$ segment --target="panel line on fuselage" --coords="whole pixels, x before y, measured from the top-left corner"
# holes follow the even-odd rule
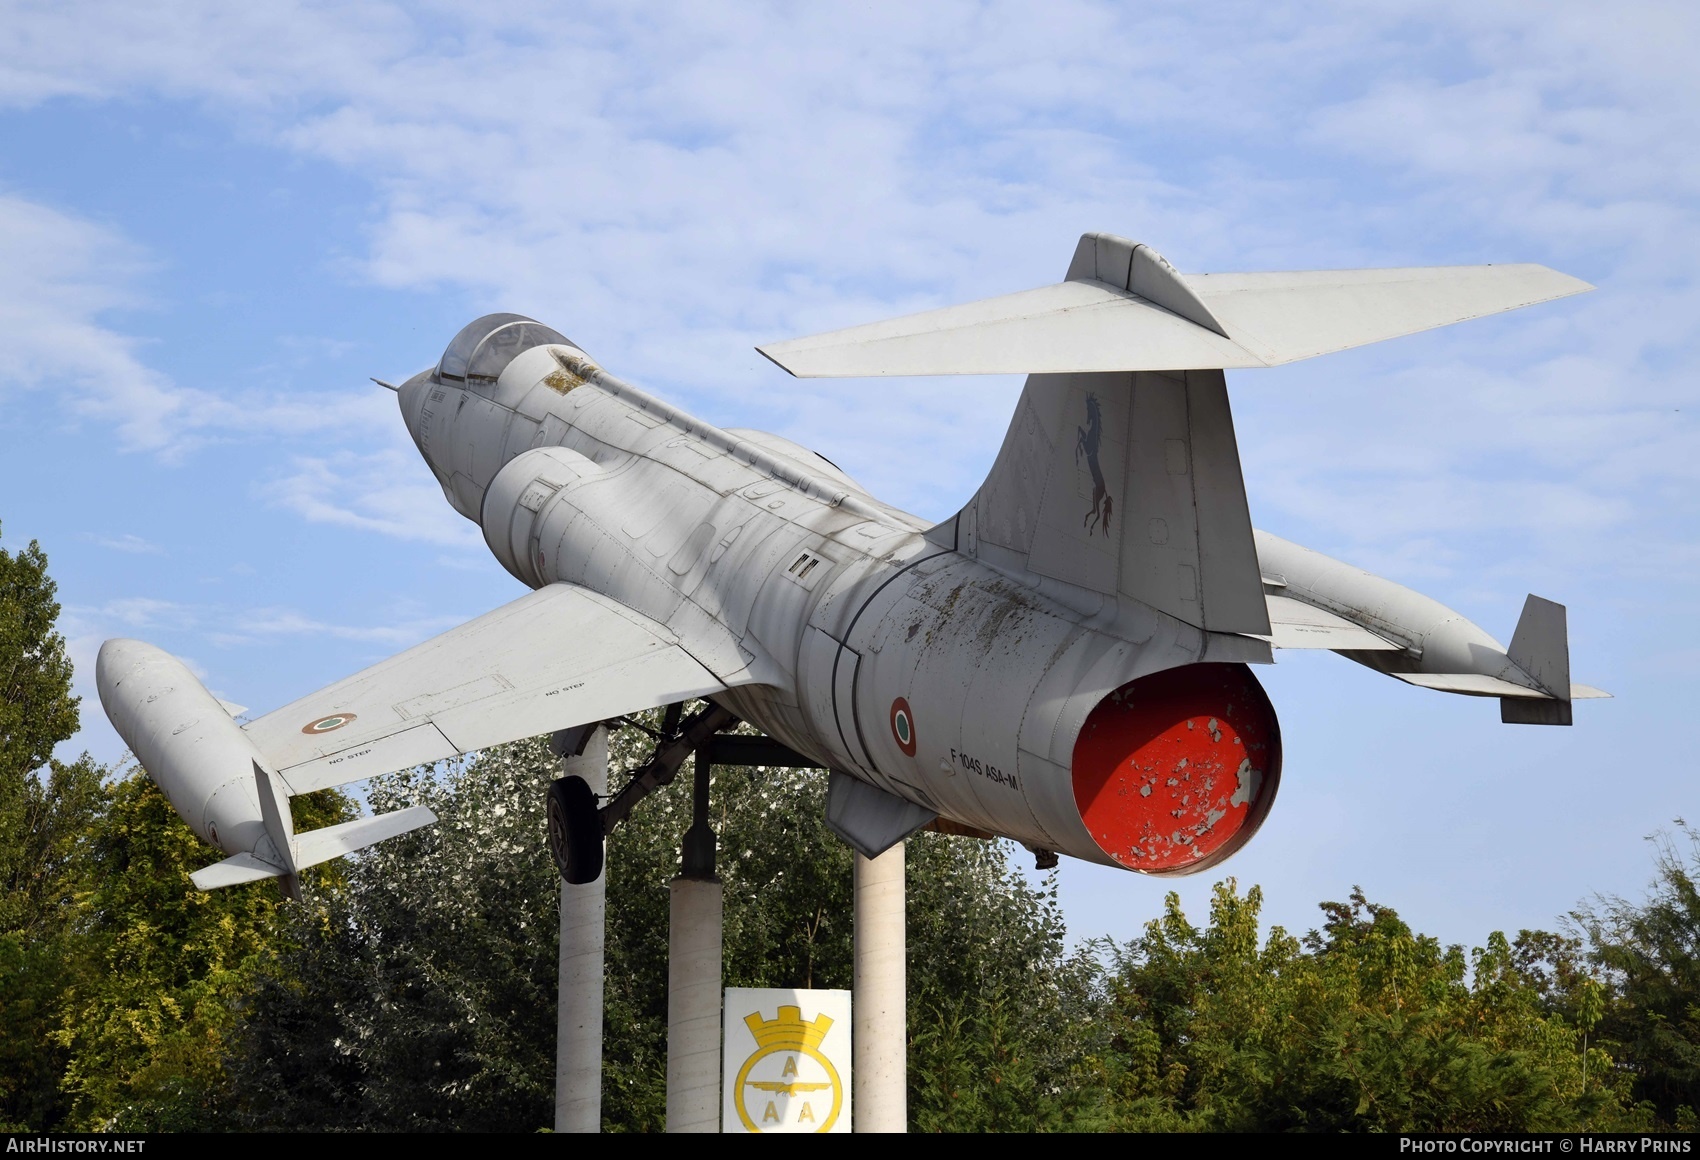
[[[845,733],[840,702],[838,695],[838,668],[847,652],[856,657],[859,670],[860,654],[850,649],[848,644],[862,615],[883,590],[908,572],[923,563],[952,553],[942,551],[918,557],[892,572],[864,598],[846,626],[833,667],[833,706],[835,722],[847,754],[854,758],[855,754]],[[853,676],[851,691],[851,705],[852,725],[868,772],[880,773],[875,764],[861,724]]]

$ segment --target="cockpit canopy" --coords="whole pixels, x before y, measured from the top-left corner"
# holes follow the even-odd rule
[[[533,347],[549,344],[576,345],[553,329],[524,316],[508,313],[497,313],[484,316],[467,325],[455,337],[444,352],[437,371],[439,379],[458,382],[474,381],[493,382],[516,356]]]

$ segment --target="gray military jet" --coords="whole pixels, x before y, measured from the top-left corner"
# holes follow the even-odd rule
[[[1570,681],[1565,608],[1531,595],[1508,647],[1436,600],[1251,527],[1223,370],[1279,364],[1583,292],[1588,284],[1537,265],[1182,276],[1150,248],[1105,234],[1083,236],[1062,284],[760,348],[795,376],[1029,374],[992,473],[960,513],[937,525],[883,504],[822,456],[771,433],[714,427],[611,375],[563,334],[516,314],[487,315],[459,332],[436,365],[396,387],[403,419],[453,508],[480,526],[493,555],[532,591],[512,603],[240,727],[178,660],[138,640],[109,640],[99,652],[98,690],[110,720],[194,831],[230,856],[193,876],[203,890],[275,876],[293,891],[298,870],[434,820],[423,806],[295,835],[286,798],[532,735],[551,733],[701,697],[713,706],[688,723],[672,712],[654,768],[605,805],[565,778],[551,790],[551,841],[568,880],[593,880],[601,868],[601,835],[696,744],[739,717],[829,771],[828,819],[845,841],[872,857],[926,824],[1014,838],[1031,848],[1159,875],[1193,873],[1226,859],[1258,830],[1276,794],[1282,759],[1277,717],[1252,670],[1281,648],[1327,649],[1414,686],[1498,700],[1504,722],[1568,726],[1574,700],[1607,695]]]

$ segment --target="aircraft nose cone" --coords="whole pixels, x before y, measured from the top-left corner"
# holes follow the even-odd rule
[[[445,477],[441,466],[433,457],[431,442],[432,392],[442,390],[429,372],[422,372],[401,385],[396,392],[399,408],[405,425],[418,450],[439,480]]]
[[[428,387],[428,380],[423,381],[418,376],[402,384],[396,392],[399,408],[405,425],[417,443],[419,436],[419,418]]]

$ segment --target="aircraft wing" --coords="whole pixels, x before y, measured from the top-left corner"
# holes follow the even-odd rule
[[[249,738],[296,795],[470,752],[484,747],[721,691],[727,685],[696,660],[668,628],[607,598],[574,585],[556,582],[254,721],[244,728]]]

